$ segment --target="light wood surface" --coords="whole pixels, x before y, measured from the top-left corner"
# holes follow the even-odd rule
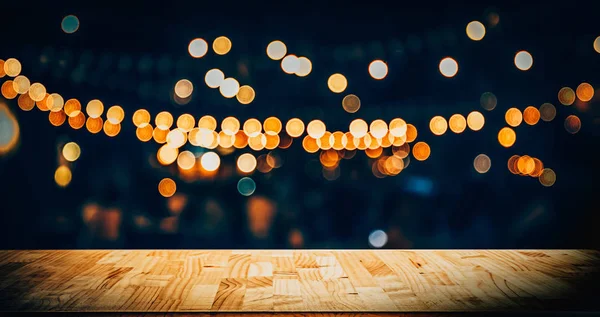
[[[598,300],[590,300],[600,293],[598,286],[600,252],[589,250],[431,250],[406,251],[384,250],[137,250],[23,250],[19,251],[0,251],[0,311],[158,312],[415,312],[565,310],[599,310]]]

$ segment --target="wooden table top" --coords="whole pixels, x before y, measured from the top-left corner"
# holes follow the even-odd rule
[[[466,311],[581,310],[600,310],[600,305],[592,296],[600,293],[598,282],[600,252],[589,250],[421,250],[402,251],[390,250],[88,250],[23,250],[19,251],[0,251],[0,311],[157,312],[441,312]]]

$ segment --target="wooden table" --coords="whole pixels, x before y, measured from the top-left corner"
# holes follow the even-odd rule
[[[20,251],[0,251],[0,311],[122,312],[440,312],[465,311],[600,310],[599,286],[600,252],[588,250],[422,250],[404,251],[382,250],[86,250],[24,250]]]

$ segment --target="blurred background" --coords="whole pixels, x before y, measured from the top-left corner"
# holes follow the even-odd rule
[[[4,3],[0,12],[0,47],[2,94],[0,107],[0,246],[4,249],[37,248],[585,248],[600,248],[595,184],[600,177],[598,144],[600,133],[600,32],[597,2],[503,2],[394,4],[336,2],[244,3],[169,2],[161,5],[95,4],[80,2],[11,3]],[[312,120],[321,120],[329,131],[347,132],[353,119],[384,120],[390,128],[378,144],[362,150],[343,145],[339,150],[322,143],[320,126],[313,126],[320,142],[285,128],[291,118],[299,118],[307,127]],[[181,114],[192,114],[195,128],[216,121],[215,133],[221,132],[224,119],[231,116],[239,119],[238,145],[226,144],[227,132],[209,146],[184,133],[188,143],[169,148],[177,133],[165,143],[167,131],[176,131]],[[244,144],[244,121],[254,117],[262,123],[272,115],[281,121],[281,132],[266,124],[254,146]],[[253,90],[228,87],[212,88],[208,71],[215,68]],[[419,131],[412,143],[403,132],[393,136],[391,120],[400,117]],[[66,101],[76,97],[88,124],[80,127]],[[34,83],[42,83],[59,110],[52,110],[44,93],[35,103]],[[99,115],[95,98],[103,102],[101,129],[97,131],[90,119]],[[470,118],[467,126],[449,118],[457,113],[466,118],[475,111],[483,116]],[[165,110],[172,118],[162,137],[156,131],[170,116],[156,116]],[[299,62],[288,54],[310,60],[310,68],[299,69]],[[137,109],[146,109],[152,118],[135,117]],[[513,145],[510,133],[498,134],[506,126],[517,134]],[[285,52],[277,45],[266,48],[275,40],[285,43]],[[263,143],[278,134],[276,145]],[[342,73],[345,82],[329,76]],[[14,60],[21,62],[18,75]]]

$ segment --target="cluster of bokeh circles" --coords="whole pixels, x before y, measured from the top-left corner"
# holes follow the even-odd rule
[[[387,122],[378,118],[369,123],[362,119],[351,120],[347,131],[328,131],[326,124],[318,119],[306,122],[298,118],[288,119],[285,123],[275,116],[261,121],[253,117],[242,122],[234,116],[224,118],[220,123],[210,114],[198,118],[186,112],[176,118],[168,111],[159,112],[153,118],[147,109],[138,109],[132,113],[132,121],[136,128],[136,138],[142,142],[153,141],[159,145],[156,156],[159,163],[165,166],[177,163],[182,178],[188,177],[213,175],[220,167],[222,155],[228,155],[237,149],[266,150],[272,151],[257,157],[252,153],[243,153],[236,158],[237,173],[244,176],[238,183],[239,193],[250,196],[257,186],[250,177],[256,170],[265,173],[281,166],[281,160],[273,150],[289,148],[297,138],[307,153],[319,153],[324,179],[333,180],[340,176],[339,164],[342,159],[351,159],[360,149],[370,158],[373,175],[380,178],[397,175],[410,164],[410,154],[418,161],[428,160],[432,150],[426,142],[415,142],[418,134],[417,127],[398,117]],[[117,136],[121,130],[121,124],[126,116],[123,107],[116,104],[105,109],[103,102],[97,99],[89,101],[84,108],[81,102],[74,98],[66,100],[58,93],[49,93],[42,83],[33,83],[21,73],[21,64],[15,57],[0,61],[0,77],[10,77],[1,85],[1,92],[5,99],[17,99],[18,106],[26,112],[36,108],[48,112],[49,122],[54,126],[60,126],[67,122],[70,127],[77,130],[85,127],[92,134],[103,132],[110,137]],[[557,109],[552,103],[544,103],[538,107],[528,106],[522,110],[516,107],[508,109],[504,115],[507,126],[498,131],[498,142],[505,148],[511,148],[517,140],[516,128],[524,121],[528,126],[551,121],[556,117]],[[466,130],[479,131],[486,125],[483,112],[473,111],[465,115],[457,113],[447,119],[442,116],[433,116],[428,127],[434,136],[444,135],[448,129],[458,135]],[[247,85],[241,86],[235,78],[227,76],[218,68],[208,70],[204,78],[206,86],[216,89],[226,98],[236,98],[242,105],[250,104],[256,97],[255,89]],[[305,78],[312,72],[312,63],[307,57],[288,54],[287,45],[278,39],[267,44],[266,54],[272,61],[280,61],[283,73]],[[541,160],[527,155],[513,155],[508,162],[508,169],[512,174],[536,177],[543,186],[552,186],[556,179],[555,171],[545,167]],[[563,87],[558,93],[558,101],[565,106],[572,106],[578,98],[580,102],[589,102],[594,97],[594,87],[588,83],[581,83],[577,88]],[[185,104],[194,91],[194,84],[186,78],[177,81],[173,89],[177,104]],[[348,88],[348,80],[341,72],[328,76],[327,85],[331,92],[340,94]],[[388,66],[382,59],[371,61],[366,69],[374,80],[383,80],[389,72]],[[191,57],[198,59],[209,53],[208,41],[196,37],[187,46]],[[459,63],[450,56],[441,59],[439,65],[440,75],[449,78],[456,76],[459,70]],[[514,64],[520,71],[529,71],[533,65],[533,55],[522,49],[514,55]],[[466,28],[466,34],[472,41],[481,41],[485,36],[485,27],[480,21],[471,21]],[[223,35],[213,40],[212,49],[216,55],[225,55],[232,50],[232,41]],[[360,110],[361,100],[356,94],[346,94],[341,101],[342,108],[350,114]],[[71,172],[67,164],[61,164],[55,172],[56,184],[67,187],[71,179]],[[62,147],[64,161],[71,162],[77,160],[81,151],[78,144],[71,142]],[[158,185],[160,194],[168,198],[175,193],[177,186],[172,178],[164,178]],[[474,170],[485,174],[491,167],[491,158],[481,153],[473,161]],[[481,108],[492,112],[497,104],[497,97],[492,92],[484,92],[480,99]],[[61,26],[66,34],[75,33],[79,28],[79,20],[74,16],[66,16]],[[569,115],[564,122],[565,129],[573,134],[581,130],[581,120],[575,115]],[[207,149],[199,156],[183,148],[188,145]],[[595,50],[600,53],[600,36],[593,43]],[[0,148],[6,152],[8,147],[0,143]]]

